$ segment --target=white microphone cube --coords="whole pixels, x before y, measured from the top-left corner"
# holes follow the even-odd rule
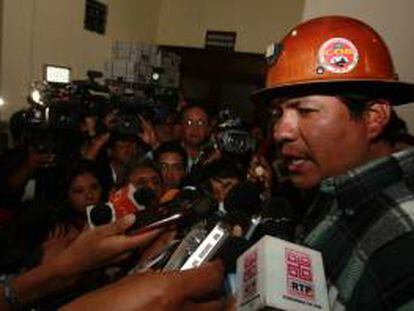
[[[237,263],[237,309],[242,311],[259,310],[266,308],[273,308],[277,310],[296,310],[300,311],[319,310],[329,310],[329,305],[326,281],[321,253],[317,251],[270,236],[265,236],[238,258]]]

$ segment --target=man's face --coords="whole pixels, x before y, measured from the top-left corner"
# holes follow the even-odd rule
[[[129,176],[129,182],[137,188],[146,187],[154,191],[155,195],[155,202],[158,202],[162,194],[163,190],[162,186],[161,177],[153,168],[149,167],[139,167],[132,171]]]
[[[136,155],[137,151],[137,147],[135,141],[131,140],[120,140],[115,142],[112,148],[111,156],[111,160],[121,163],[125,164],[127,163]]]
[[[352,168],[362,164],[368,160],[369,144],[366,122],[362,119],[352,118],[348,109],[338,98],[329,96],[307,96],[287,100],[278,104],[275,113],[275,119],[273,125],[273,138],[278,143],[283,161],[287,168],[291,180],[297,187],[307,189],[315,187],[325,178],[341,174]]]
[[[169,189],[178,188],[186,173],[185,168],[185,164],[180,154],[173,152],[166,152],[161,154],[159,158],[158,163],[160,167],[163,179],[164,188]]]
[[[188,110],[183,117],[182,124],[182,136],[183,142],[187,145],[191,147],[196,148],[200,147],[203,142],[209,137],[209,128],[208,117],[206,113],[201,109],[197,107]]]

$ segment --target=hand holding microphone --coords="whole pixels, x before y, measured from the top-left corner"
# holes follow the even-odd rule
[[[76,239],[65,249],[53,260],[53,264],[59,265],[64,272],[71,275],[76,275],[90,269],[93,269],[108,264],[124,255],[129,251],[139,246],[145,246],[159,235],[160,231],[156,230],[143,234],[131,236],[125,235],[125,232],[132,226],[135,221],[135,215],[129,215],[115,221],[115,222],[92,229],[87,228],[78,235]]]
[[[133,224],[135,216],[132,215],[122,218],[113,223],[102,226],[93,230],[89,229],[84,230],[71,241],[67,247],[51,258],[46,262],[30,270],[19,275],[10,282],[13,289],[17,294],[19,304],[25,305],[70,286],[74,284],[84,272],[100,267],[112,262],[125,255],[129,250],[139,246],[145,245],[158,236],[158,231],[149,232],[145,234],[137,236],[127,236],[123,233]],[[0,307],[5,306],[4,301],[0,298]]]

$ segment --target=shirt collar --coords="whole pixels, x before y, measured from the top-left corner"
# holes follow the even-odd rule
[[[365,202],[373,198],[388,186],[400,180],[414,177],[414,147],[406,150],[393,154],[389,156],[373,160],[368,163],[353,169],[342,175],[328,178],[323,180],[319,188],[320,192],[329,196],[337,197],[338,207],[347,211],[355,210]]]

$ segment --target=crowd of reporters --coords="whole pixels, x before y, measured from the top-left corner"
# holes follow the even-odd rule
[[[140,210],[153,209],[163,203],[174,199],[177,190],[190,185],[204,188],[214,199],[213,214],[225,213],[229,195],[237,184],[249,182],[256,185],[262,198],[269,198],[279,187],[269,161],[259,153],[269,147],[263,130],[259,128],[260,135],[252,135],[253,131],[228,109],[211,116],[204,107],[197,105],[185,105],[179,110],[172,110],[159,122],[147,117],[137,114],[138,126],[136,133],[119,129],[119,118],[115,109],[107,111],[104,115],[84,115],[72,130],[47,142],[45,132],[28,129],[24,111],[15,113],[10,120],[10,129],[13,139],[13,145],[0,156],[0,218],[2,255],[0,262],[1,274],[12,286],[15,279],[18,285],[19,278],[33,280],[34,287],[28,287],[29,294],[16,290],[19,304],[46,309],[53,309],[68,303],[76,298],[122,279],[132,266],[145,263],[173,240],[181,239],[188,228],[178,230],[174,225],[135,236],[123,236],[128,242],[122,246],[95,242],[98,234],[96,229],[89,229],[86,207],[102,205],[132,187],[140,207],[134,212],[136,219],[140,219]],[[36,271],[50,268],[59,275],[65,270],[64,284],[51,288],[43,281],[37,282]],[[99,230],[109,230],[108,237],[120,234],[131,225],[128,220],[119,217],[114,223],[102,226]],[[151,284],[160,280],[150,279],[139,286],[151,288]],[[76,267],[72,261],[67,267],[64,257],[75,257]],[[213,271],[220,271],[220,265],[216,263]],[[210,274],[212,278],[220,279],[220,275]],[[162,276],[169,279],[168,274]]]

